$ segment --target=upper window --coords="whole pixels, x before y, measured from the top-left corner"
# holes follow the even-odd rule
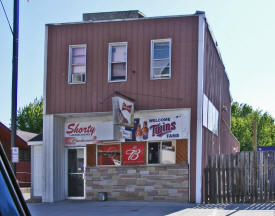
[[[152,40],[151,43],[151,79],[157,79],[170,78],[171,76],[171,39],[161,39],[157,40]]]
[[[108,69],[108,81],[113,82],[126,81],[127,79],[127,42],[122,42],[118,43],[110,43],[109,46],[109,50]]]
[[[74,84],[85,83],[86,79],[86,45],[71,45],[69,48],[69,67],[68,82]]]
[[[30,151],[31,150],[25,149],[19,149],[19,161],[30,161],[30,156],[31,158]]]

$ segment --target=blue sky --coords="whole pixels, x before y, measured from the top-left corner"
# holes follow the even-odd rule
[[[43,93],[44,51],[44,31],[46,23],[52,23],[81,21],[82,13],[125,10],[139,10],[149,17],[188,14],[193,14],[197,10],[202,10],[206,12],[206,16],[217,41],[230,82],[230,88],[233,100],[242,103],[247,103],[255,108],[268,112],[275,118],[275,54],[275,25],[274,18],[275,0],[265,0],[261,1],[253,0],[160,0],[123,0],[119,1],[103,0],[99,1],[87,0],[49,0],[45,1],[29,0],[20,0],[19,61],[18,96],[18,108],[26,105],[31,102],[37,97],[41,97]],[[10,121],[11,99],[12,55],[12,36],[2,9],[0,7],[0,45],[1,49],[0,56],[0,93],[1,104],[0,113],[0,121],[9,126]],[[13,0],[2,0],[11,23],[13,19]]]

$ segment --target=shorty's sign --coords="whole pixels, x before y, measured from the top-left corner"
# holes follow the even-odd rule
[[[131,127],[133,127],[134,123],[134,103],[123,98],[119,97],[114,97],[112,98],[113,108],[113,116],[114,124],[117,125]]]
[[[132,139],[124,139],[127,141],[143,141],[162,140],[179,139],[186,138],[187,126],[188,123],[184,121],[184,116],[182,115],[177,115],[173,116],[169,116],[150,118],[145,118],[135,119],[134,124],[134,129],[126,128],[124,130],[132,131]]]
[[[144,145],[141,143],[137,143],[135,144],[127,144],[123,146],[123,164],[144,164]]]
[[[93,144],[100,143],[100,141],[105,140],[112,140],[113,138],[113,131],[112,122],[98,122],[94,123],[90,122],[72,121],[73,122],[69,122],[65,123],[65,135],[64,133],[65,141],[65,145],[71,145],[69,146],[80,145]],[[108,133],[105,132],[108,131]]]

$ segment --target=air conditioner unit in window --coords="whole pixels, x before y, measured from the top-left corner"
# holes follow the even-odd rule
[[[81,73],[73,73],[72,76],[72,83],[80,83],[85,82],[85,74]]]

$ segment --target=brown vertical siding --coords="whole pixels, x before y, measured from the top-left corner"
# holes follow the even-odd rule
[[[208,160],[208,156],[212,154],[221,154],[232,153],[235,148],[239,149],[239,144],[235,137],[231,133],[230,124],[231,126],[231,99],[229,87],[229,81],[223,64],[221,60],[217,51],[216,46],[213,40],[208,28],[206,28],[205,36],[204,69],[204,93],[215,106],[219,112],[219,127],[218,136],[213,133],[209,130],[203,126],[203,158],[202,162],[203,168],[207,166]],[[227,111],[223,110],[223,107],[227,107]]]
[[[47,81],[46,86],[46,114],[93,112],[103,112],[112,110],[111,97],[115,91],[118,91],[134,99],[135,99],[135,110],[144,110],[178,108],[191,108],[190,171],[191,197],[191,201],[195,201],[195,178],[196,156],[197,82],[198,20],[197,15],[188,17],[179,17],[148,19],[125,21],[56,25],[48,25]],[[150,80],[150,65],[151,39],[171,38],[172,42],[171,65],[172,75],[171,79],[161,80]],[[128,42],[127,82],[108,83],[108,43],[113,42]],[[68,84],[68,73],[69,45],[76,44],[87,44],[87,63],[86,84]]]
[[[46,110],[47,114],[66,113],[95,112],[111,111],[111,97],[114,91],[119,91],[135,99],[137,109],[152,109],[186,107],[192,107],[195,103],[196,99],[197,59],[197,17],[183,17],[181,18],[167,18],[146,20],[94,23],[59,25],[49,25],[47,69],[47,89],[46,93],[47,99]],[[161,39],[164,38],[172,38],[172,78],[165,80],[150,80],[150,51],[152,39]],[[128,75],[127,82],[111,83],[108,82],[108,44],[111,42],[128,42]],[[74,45],[76,44],[87,44],[87,74],[86,84],[68,84],[68,71],[69,45]]]
[[[231,140],[233,144],[234,142],[231,138],[230,124],[231,114],[231,100],[229,88],[229,81],[227,76],[225,70],[224,66],[219,56],[216,48],[214,43],[212,39],[208,27],[205,33],[205,59],[204,82],[204,92],[218,110],[219,112],[219,131],[218,136],[214,134],[205,127],[203,130],[204,163],[207,163],[207,156],[211,154],[221,154],[228,153],[232,152]],[[227,107],[227,111],[222,109],[224,106]]]
[[[180,163],[184,162],[188,163],[188,140],[186,139],[180,139],[182,140],[177,140],[176,143],[176,163]]]
[[[97,156],[96,155],[96,147],[98,147],[94,144],[92,145],[87,145],[86,149],[87,167],[89,167],[96,166],[97,162],[96,161]]]

